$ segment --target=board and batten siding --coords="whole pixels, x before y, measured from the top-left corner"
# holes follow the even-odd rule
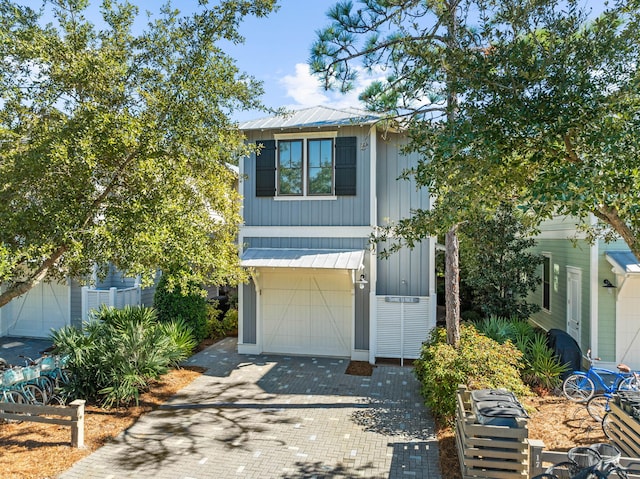
[[[577,240],[575,243],[567,239],[538,239],[534,250],[538,253],[551,253],[550,302],[551,311],[542,310],[532,315],[532,320],[546,330],[554,328],[566,331],[567,321],[567,266],[581,269],[581,335],[580,346],[585,353],[590,346],[590,279],[590,246],[585,240]],[[539,285],[536,291],[529,296],[529,301],[542,306],[542,285]],[[538,275],[542,277],[542,265],[538,270]]]
[[[337,129],[339,137],[356,137],[357,164],[356,169],[356,196],[339,196],[329,199],[315,199],[308,197],[297,199],[293,197],[280,198],[256,196],[256,184],[255,180],[256,166],[256,158],[254,154],[243,159],[243,207],[244,225],[249,226],[366,226],[370,224],[370,149],[362,146],[369,143],[369,126],[344,126]],[[274,139],[274,132],[248,131],[247,142],[252,143]],[[278,130],[277,133],[299,133],[302,139],[306,133],[316,133],[324,131],[315,127],[310,129]],[[337,128],[327,128],[326,132],[334,132]]]
[[[417,165],[419,158],[416,154],[405,155],[400,149],[407,143],[406,137],[395,135],[386,140],[378,134],[377,145],[377,225],[384,226],[400,219],[410,217],[413,210],[419,209],[426,210],[430,208],[430,196],[427,188],[417,189],[413,179],[400,179],[403,172]],[[429,296],[430,260],[431,240],[426,238],[412,249],[405,248],[385,259],[377,257],[377,295]],[[381,244],[377,249],[382,249],[387,245]]]
[[[256,322],[256,302],[257,304],[255,285],[251,279],[247,284],[241,284],[243,299],[242,308],[242,318],[241,318],[243,330],[243,344],[256,344],[257,337]]]

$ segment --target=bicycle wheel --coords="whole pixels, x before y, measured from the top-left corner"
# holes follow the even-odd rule
[[[619,391],[640,391],[640,383],[637,377],[632,375],[619,382],[618,386],[616,390]]]
[[[604,416],[609,410],[609,397],[602,395],[595,395],[587,401],[586,408],[589,414],[594,420],[598,422],[602,422]]]
[[[48,397],[54,396],[55,384],[53,380],[47,376],[41,375],[36,381],[36,385],[43,390]]]
[[[616,437],[613,433],[613,422],[612,417],[610,412],[607,412],[604,416],[602,422],[602,428],[603,432],[605,435],[609,440],[612,440]]]
[[[43,405],[47,404],[47,397],[44,391],[34,384],[24,384],[22,387],[22,391],[30,404],[39,405]]]
[[[562,388],[564,394],[567,399],[577,402],[587,402],[594,394],[595,390],[595,386],[592,380],[587,376],[579,374],[572,374],[567,377],[563,383]]]

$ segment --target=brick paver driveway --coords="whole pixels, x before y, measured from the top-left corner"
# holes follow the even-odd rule
[[[294,478],[419,478],[440,479],[437,442],[434,436],[433,422],[418,393],[418,384],[411,369],[394,366],[378,366],[371,377],[344,375],[349,360],[303,357],[237,355],[235,340],[228,338],[191,358],[191,364],[207,367],[207,371],[160,409],[145,416],[114,441],[84,459],[62,475],[60,479],[92,479],[153,478],[157,479]]]

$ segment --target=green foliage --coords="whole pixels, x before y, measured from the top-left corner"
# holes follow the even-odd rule
[[[222,319],[220,319],[220,315],[221,311],[212,306],[209,306],[209,317],[208,322],[211,332],[209,337],[214,338],[221,338],[225,337],[231,333],[236,332],[238,328],[238,311],[235,309],[229,309],[224,315]]]
[[[240,71],[234,60],[225,53],[225,45],[244,42],[237,29],[246,16],[265,17],[275,8],[276,0],[254,0],[188,1],[188,16],[169,6],[147,21],[130,2],[103,1],[100,10],[102,17],[97,25],[87,20],[88,1],[48,1],[45,8],[24,6],[43,2],[3,1],[0,6],[0,116],[0,307],[25,292],[44,275],[46,280],[88,277],[96,263],[102,276],[112,264],[129,276],[140,275],[145,286],[152,283],[155,270],[170,271],[176,265],[191,264],[188,280],[209,284],[236,284],[247,276],[239,265],[236,243],[241,201],[234,185],[238,178],[228,166],[252,150],[230,116],[239,109],[266,110],[260,101],[262,84]]]
[[[208,309],[206,300],[204,296],[204,292],[195,282],[190,282],[184,287],[179,283],[177,284],[171,281],[171,277],[163,275],[159,281],[154,296],[154,306],[160,321],[169,321],[180,320],[190,327],[193,334],[194,338],[198,343],[209,336],[208,317]]]
[[[561,381],[561,376],[566,370],[566,366],[561,364],[555,356],[552,350],[548,347],[545,334],[539,330],[535,329],[529,322],[515,319],[510,320],[494,316],[478,322],[474,324],[479,332],[500,343],[510,341],[522,352],[524,366],[521,373],[524,382],[530,386],[551,390],[560,385]]]
[[[169,366],[177,364],[188,357],[195,344],[188,328],[180,321],[164,324],[157,322],[155,310],[142,307],[125,307],[124,309],[104,308],[95,313],[90,321],[84,324],[84,331],[68,326],[51,334],[57,353],[69,355],[68,369],[72,372],[68,391],[71,396],[98,402],[105,407],[125,405],[138,400],[139,393],[148,388],[150,381],[167,372]]]
[[[589,17],[589,6],[581,0],[531,2],[527,0],[408,2],[373,0],[364,2],[341,2],[328,13],[330,24],[319,32],[311,53],[310,67],[327,85],[349,91],[359,72],[379,68],[386,71],[386,79],[373,84],[361,97],[371,109],[387,113],[390,122],[402,117],[409,129],[409,150],[420,154],[424,161],[406,174],[414,176],[419,186],[428,186],[436,200],[429,210],[412,211],[412,216],[391,227],[383,239],[400,238],[409,245],[471,219],[475,213],[493,212],[502,201],[521,206],[537,222],[559,213],[577,217],[592,240],[597,234],[609,239],[620,236],[640,258],[640,169],[637,156],[640,150],[639,79],[640,71],[640,4],[635,0],[610,1],[598,17]],[[594,214],[600,223],[589,220]]]
[[[462,228],[461,251],[461,261],[465,266],[462,281],[472,289],[475,302],[481,305],[482,310],[487,317],[492,315],[513,318],[527,319],[533,313],[539,310],[539,306],[527,302],[525,298],[534,291],[539,283],[538,268],[542,261],[542,256],[529,251],[536,243],[531,237],[533,230],[523,222],[524,217],[510,205],[503,203],[491,217],[479,217],[475,221],[466,223]]]
[[[439,328],[434,329],[428,342],[423,345],[420,358],[414,362],[416,374],[421,383],[421,392],[427,405],[434,415],[449,421],[454,417],[456,405],[456,392],[459,384],[466,385],[472,389],[493,388],[505,388],[520,396],[530,394],[520,377],[520,371],[523,366],[522,353],[509,342],[501,344],[479,333],[473,325],[461,324],[459,349],[456,349],[446,343],[446,330]]]
[[[547,390],[552,390],[560,386],[562,382],[562,374],[568,370],[568,366],[560,363],[552,350],[548,347],[545,335],[541,333],[536,333],[534,337],[528,341],[525,350],[525,367],[523,371],[523,380],[532,387],[540,387]]]

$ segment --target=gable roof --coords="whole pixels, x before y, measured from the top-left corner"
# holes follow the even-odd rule
[[[367,111],[354,108],[336,109],[323,106],[316,106],[314,107],[292,111],[282,115],[277,115],[260,119],[243,122],[239,125],[240,130],[257,130],[314,127],[359,125],[372,124],[380,120],[381,117]]]

